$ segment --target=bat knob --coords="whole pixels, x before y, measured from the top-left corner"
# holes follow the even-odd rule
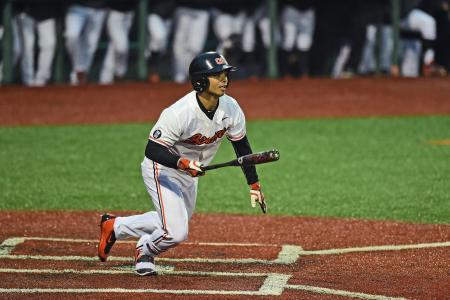
[[[278,150],[274,149],[272,150],[271,150],[269,155],[271,159],[276,160],[278,160],[280,158],[280,154]]]

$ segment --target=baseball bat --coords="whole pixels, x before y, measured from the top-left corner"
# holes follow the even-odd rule
[[[201,167],[204,171],[216,169],[224,167],[233,166],[247,166],[259,164],[267,163],[279,160],[280,156],[279,151],[275,149],[272,150],[255,153],[250,154],[242,156],[230,161],[222,163],[214,164],[207,166]]]

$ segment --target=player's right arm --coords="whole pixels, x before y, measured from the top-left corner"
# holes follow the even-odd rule
[[[170,147],[177,141],[180,139],[181,133],[181,127],[179,124],[178,120],[170,109],[166,109],[161,114],[160,118],[151,131],[145,151],[145,156],[149,159],[170,168],[179,169],[186,172],[193,177],[204,175],[204,171],[201,169],[202,165],[200,162],[187,159],[179,156],[170,151]]]
[[[168,167],[182,170],[188,173],[190,176],[195,177],[204,175],[205,173],[202,169],[202,164],[197,161],[192,161],[181,157],[170,152],[168,148],[157,143],[149,139],[146,148],[145,152],[145,156],[149,159]]]

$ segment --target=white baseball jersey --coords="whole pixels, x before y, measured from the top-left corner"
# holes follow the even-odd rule
[[[174,153],[180,157],[199,161],[205,165],[209,164],[217,151],[224,136],[233,141],[241,140],[246,134],[244,113],[234,98],[227,95],[220,97],[217,109],[212,120],[207,117],[197,103],[196,92],[193,91],[188,94],[163,111],[159,119],[153,128],[150,133],[149,139],[155,142],[167,147]]]

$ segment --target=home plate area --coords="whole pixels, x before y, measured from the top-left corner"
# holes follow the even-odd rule
[[[104,294],[120,296],[142,294],[179,295],[212,298],[222,297],[243,298],[250,296],[280,296],[284,293],[288,298],[343,297],[366,299],[403,299],[403,298],[359,292],[290,283],[298,277],[298,261],[302,256],[307,257],[313,255],[336,255],[355,252],[355,253],[448,247],[450,243],[440,243],[319,250],[307,251],[296,245],[229,243],[185,243],[157,258],[158,276],[140,277],[133,273],[133,256],[135,241],[117,242],[107,262],[101,264],[96,256],[96,240],[42,237],[12,237],[4,240],[0,246],[0,294],[14,297],[38,295],[55,298],[62,293],[73,296],[93,294],[100,296]]]

